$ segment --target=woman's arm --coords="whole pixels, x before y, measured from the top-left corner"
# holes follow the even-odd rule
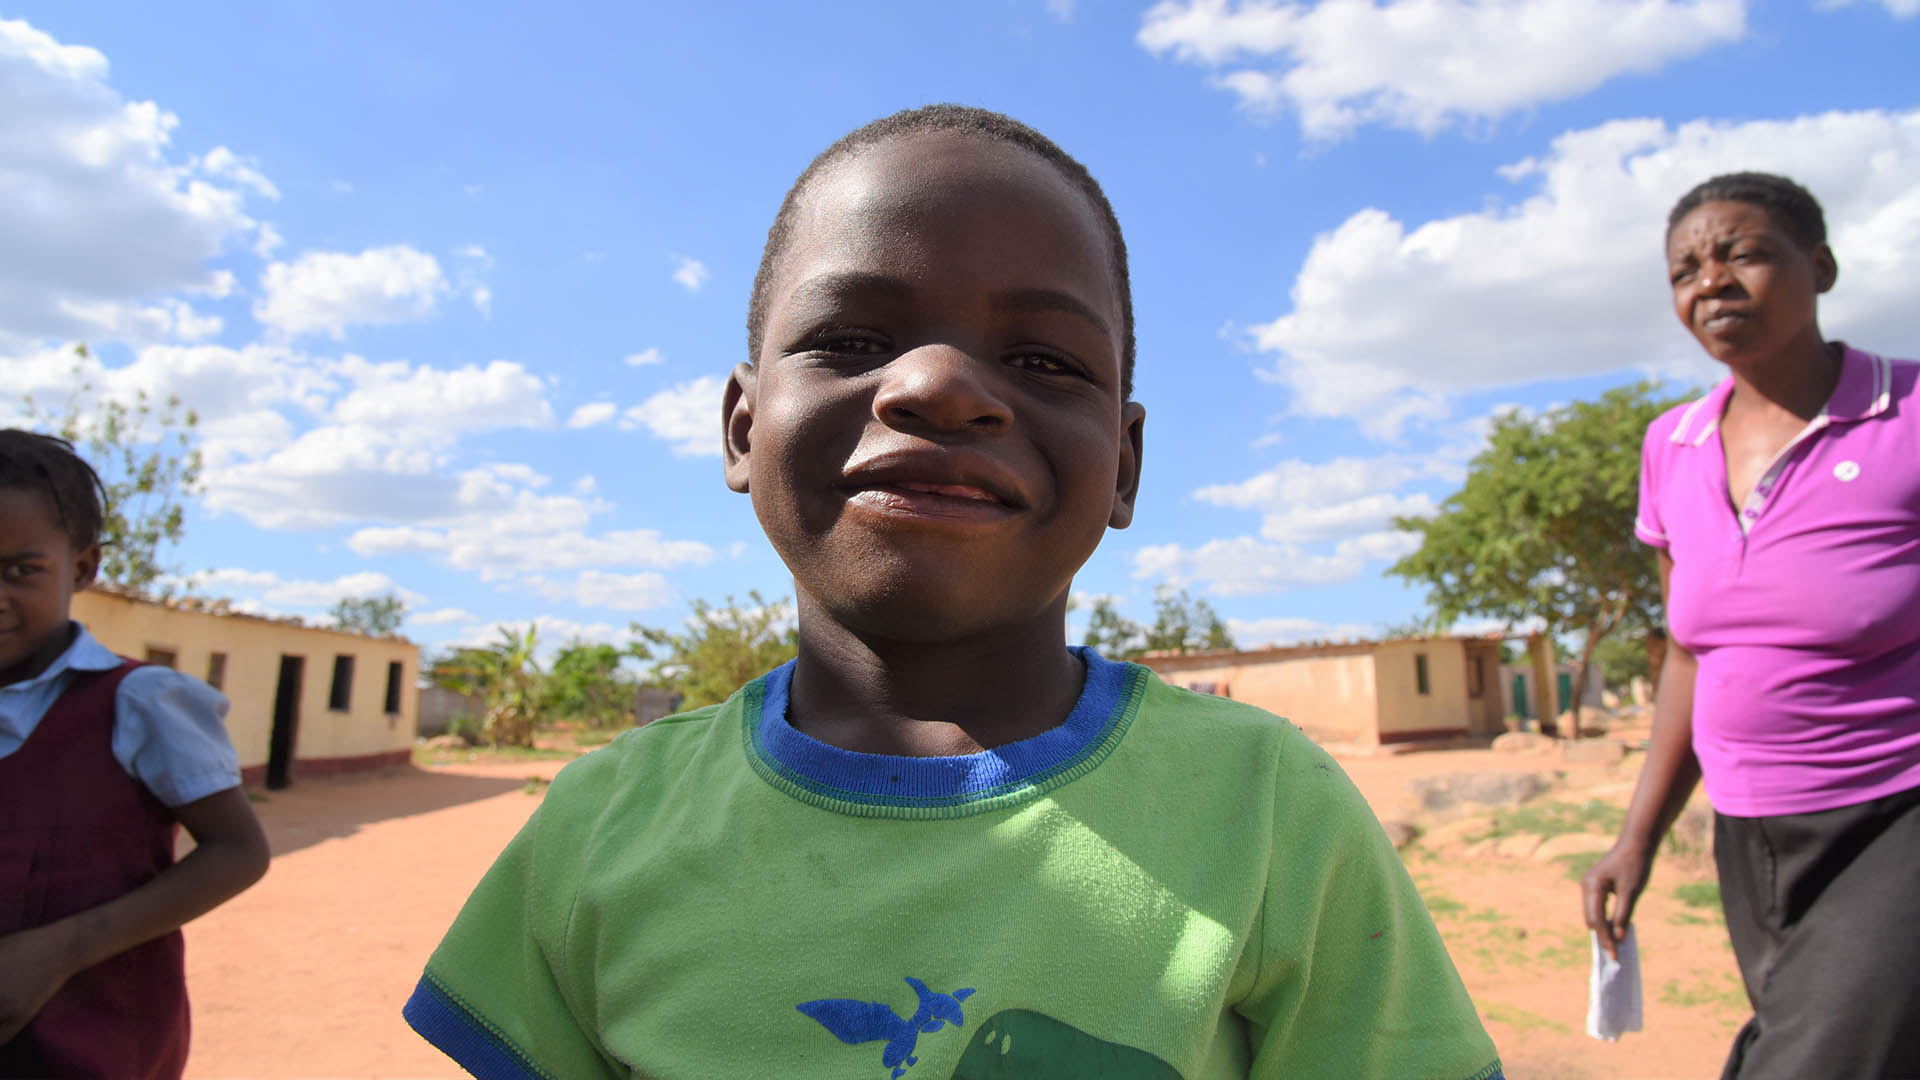
[[[233,787],[171,810],[197,843],[193,851],[152,880],[115,899],[39,927],[0,937],[0,1044],[17,1035],[70,977],[119,953],[177,929],[246,889],[264,875],[271,857],[266,838],[241,787]]]
[[[1599,937],[1610,956],[1617,958],[1617,945],[1630,923],[1634,907],[1645,886],[1658,845],[1686,805],[1702,774],[1691,741],[1692,707],[1697,660],[1670,635],[1657,693],[1649,750],[1620,835],[1613,848],[1590,868],[1580,881],[1585,922]],[[1663,599],[1670,604],[1672,559],[1666,551],[1658,553]],[[1615,900],[1609,913],[1609,895]]]

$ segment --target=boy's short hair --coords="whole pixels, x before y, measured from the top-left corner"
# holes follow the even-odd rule
[[[1678,200],[1669,214],[1667,232],[1669,237],[1682,219],[1704,203],[1721,201],[1740,202],[1760,207],[1804,249],[1813,250],[1828,241],[1822,208],[1813,195],[1793,180],[1776,174],[1744,171],[1715,176],[1697,185]]]
[[[1106,234],[1121,308],[1121,399],[1131,399],[1135,350],[1134,323],[1126,248],[1119,222],[1103,190],[1085,167],[1043,134],[1003,114],[979,108],[949,104],[938,104],[898,112],[871,122],[843,136],[816,156],[788,190],[769,232],[753,286],[747,318],[749,363],[757,362],[762,343],[774,268],[791,239],[796,206],[811,181],[828,167],[860,150],[897,136],[941,132],[966,134],[1026,150],[1043,159],[1090,201]]]
[[[77,454],[69,441],[49,435],[13,428],[0,429],[0,489],[40,492],[48,501],[56,521],[77,551],[99,543],[103,527],[106,490],[96,470]]]

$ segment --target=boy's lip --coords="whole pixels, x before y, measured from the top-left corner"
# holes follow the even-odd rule
[[[848,464],[838,487],[851,495],[866,491],[891,492],[909,500],[951,502],[958,508],[972,502],[977,509],[1018,510],[1027,506],[1016,481],[1001,467],[980,455],[966,453],[910,451],[884,453]]]

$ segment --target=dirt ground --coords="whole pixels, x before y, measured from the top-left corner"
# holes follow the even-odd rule
[[[189,1077],[451,1077],[463,1074],[404,1025],[399,1013],[426,957],[491,859],[529,816],[560,760],[466,761],[300,783],[256,803],[276,856],[265,881],[189,927],[187,960],[195,1027]],[[1383,820],[1408,822],[1425,831],[1402,852],[1515,1080],[1648,1080],[1716,1076],[1727,1045],[1747,1012],[1716,905],[1706,902],[1711,876],[1701,852],[1662,860],[1636,919],[1643,953],[1646,1031],[1607,1045],[1584,1035],[1589,946],[1580,924],[1573,867],[1592,855],[1537,856],[1597,843],[1628,796],[1639,758],[1612,765],[1567,765],[1556,755],[1513,755],[1481,750],[1350,758],[1342,761]],[[1516,769],[1555,777],[1556,787],[1514,811],[1424,814],[1408,785],[1424,777]]]

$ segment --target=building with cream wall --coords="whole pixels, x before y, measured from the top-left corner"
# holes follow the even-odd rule
[[[1502,732],[1505,712],[1501,693],[1499,639],[1449,636],[1388,641],[1321,644],[1249,650],[1146,655],[1138,660],[1171,684],[1246,701],[1290,720],[1318,742],[1368,746]]]
[[[72,615],[106,646],[122,656],[164,664],[213,684],[231,701],[226,723],[247,783],[279,788],[299,777],[408,762],[417,722],[419,647],[399,637],[375,637],[186,604],[157,602],[95,587],[74,595]]]

